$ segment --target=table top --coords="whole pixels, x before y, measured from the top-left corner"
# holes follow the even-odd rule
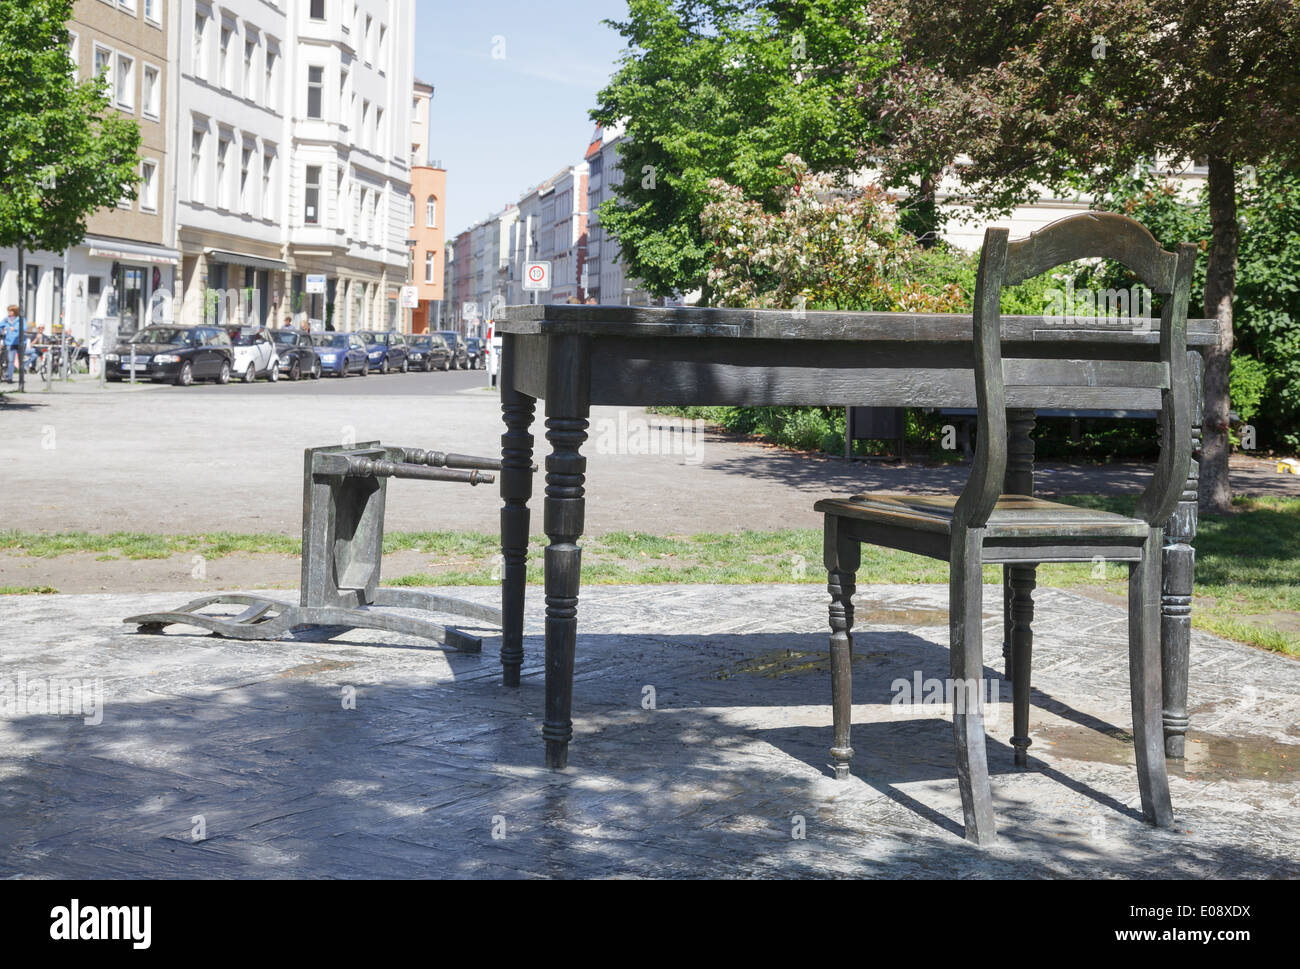
[[[969,342],[973,336],[971,314],[934,314],[871,312],[768,310],[702,307],[653,307],[612,304],[540,304],[508,306],[493,322],[498,332],[527,335],[576,335],[641,338],[722,338],[826,341],[933,342]],[[1052,317],[1003,315],[1003,342],[1159,343],[1158,320],[1151,320],[1151,329],[1136,329],[1127,321],[1122,325],[1102,320],[1065,323]],[[1188,319],[1187,344],[1192,347],[1215,345],[1219,323],[1213,319]]]

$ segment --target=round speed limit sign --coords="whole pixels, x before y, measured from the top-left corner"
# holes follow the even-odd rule
[[[524,289],[549,289],[549,279],[551,267],[549,261],[529,262],[525,268]]]

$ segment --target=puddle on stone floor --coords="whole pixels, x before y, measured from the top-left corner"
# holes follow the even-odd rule
[[[1280,743],[1269,738],[1203,735],[1187,738],[1185,760],[1168,760],[1168,772],[1190,779],[1209,781],[1222,780],[1265,780],[1284,783],[1296,780],[1300,761],[1300,744]],[[1030,729],[1034,742],[1030,749],[1031,756],[1036,749],[1049,751],[1054,757],[1131,766],[1135,763],[1132,736],[1128,731],[1113,728],[1104,732],[1073,725]]]
[[[318,673],[348,668],[358,664],[353,661],[319,660],[315,662],[303,664],[286,669],[279,674],[281,678],[301,676],[308,676]]]
[[[829,672],[829,651],[803,651],[787,649],[778,649],[751,656],[717,672],[715,677],[725,680],[737,675],[750,674],[774,678],[811,672]],[[860,653],[855,651],[853,658],[854,664],[863,664],[873,656],[883,655],[881,651]]]

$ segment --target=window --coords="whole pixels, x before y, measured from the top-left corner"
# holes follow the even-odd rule
[[[416,205],[414,196],[408,195],[408,213],[410,226],[414,227],[415,223]]]
[[[203,129],[196,128],[192,130],[190,194],[192,202],[202,204],[205,200],[203,173],[203,152],[206,133]]]
[[[79,68],[79,39],[77,34],[69,32],[68,56],[75,68]]]
[[[139,189],[140,210],[148,212],[157,212],[157,172],[158,166],[156,162],[151,160],[146,160],[141,163],[141,173],[142,179]]]
[[[373,61],[372,52],[372,17],[369,15],[365,16],[364,41],[363,54],[366,65],[370,65]]]
[[[385,130],[383,124],[384,109],[380,108],[376,108],[375,121],[375,145],[376,149],[380,154],[384,154],[385,142]]]
[[[119,7],[125,11],[134,15],[137,9],[136,0],[119,0]]]
[[[317,66],[308,66],[307,113],[307,118],[318,119],[322,118],[323,72],[323,67]]]
[[[221,30],[220,38],[218,72],[219,82],[222,86],[228,89],[232,87],[230,75],[229,48],[233,31],[231,27],[223,23]]]
[[[310,18],[314,20],[322,21],[326,19],[325,6],[325,0],[311,0],[310,5]]]
[[[378,62],[381,73],[383,72],[386,61],[387,53],[387,36],[386,27],[382,25],[379,27],[378,56]]]
[[[134,92],[135,84],[134,59],[120,54],[117,56],[116,71],[116,103],[119,108],[130,111],[134,110]]]
[[[197,78],[207,79],[206,50],[206,27],[207,17],[202,14],[196,14],[194,22],[193,47],[192,51],[193,73]]]
[[[262,175],[262,203],[261,212],[263,218],[271,218],[275,210],[273,199],[273,169],[275,158],[274,154],[267,152],[263,154]]]
[[[370,126],[369,128],[370,101],[363,99],[359,137],[358,142],[360,147],[369,148]]]
[[[426,202],[426,226],[429,228],[437,228],[437,201],[436,196],[430,195]]]
[[[239,200],[240,208],[246,212],[251,212],[252,203],[250,179],[250,172],[253,150],[252,146],[244,146],[241,151],[239,194]]]
[[[151,65],[145,65],[143,72],[142,111],[145,116],[157,120],[160,112],[160,72],[158,68]]]
[[[146,20],[155,25],[161,25],[160,11],[162,0],[144,0],[144,16]]]
[[[304,223],[311,225],[319,224],[319,211],[320,177],[321,170],[320,166],[306,166],[304,206]]]
[[[425,283],[433,283],[435,280],[435,252],[431,250],[426,252],[425,261]]]
[[[93,58],[93,65],[95,77],[103,77],[111,97],[113,90],[113,69],[112,52],[95,44]]]
[[[253,63],[257,45],[256,40],[252,39],[246,39],[244,47],[243,73],[242,80],[244,97],[251,100],[255,92],[255,78]]]
[[[219,141],[216,171],[216,203],[219,208],[228,208],[228,187],[227,166],[230,144],[230,139],[223,137]]]
[[[277,54],[268,41],[265,57],[265,70],[264,103],[267,108],[275,109],[277,105],[277,90],[275,84],[277,64]]]

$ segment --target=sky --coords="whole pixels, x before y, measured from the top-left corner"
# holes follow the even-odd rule
[[[446,228],[447,239],[518,199],[525,191],[562,167],[581,161],[595,126],[588,114],[626,44],[602,19],[626,19],[625,0],[567,0],[543,4],[535,0],[471,0],[467,2],[416,0],[415,77],[434,85],[430,156],[447,170]]]

